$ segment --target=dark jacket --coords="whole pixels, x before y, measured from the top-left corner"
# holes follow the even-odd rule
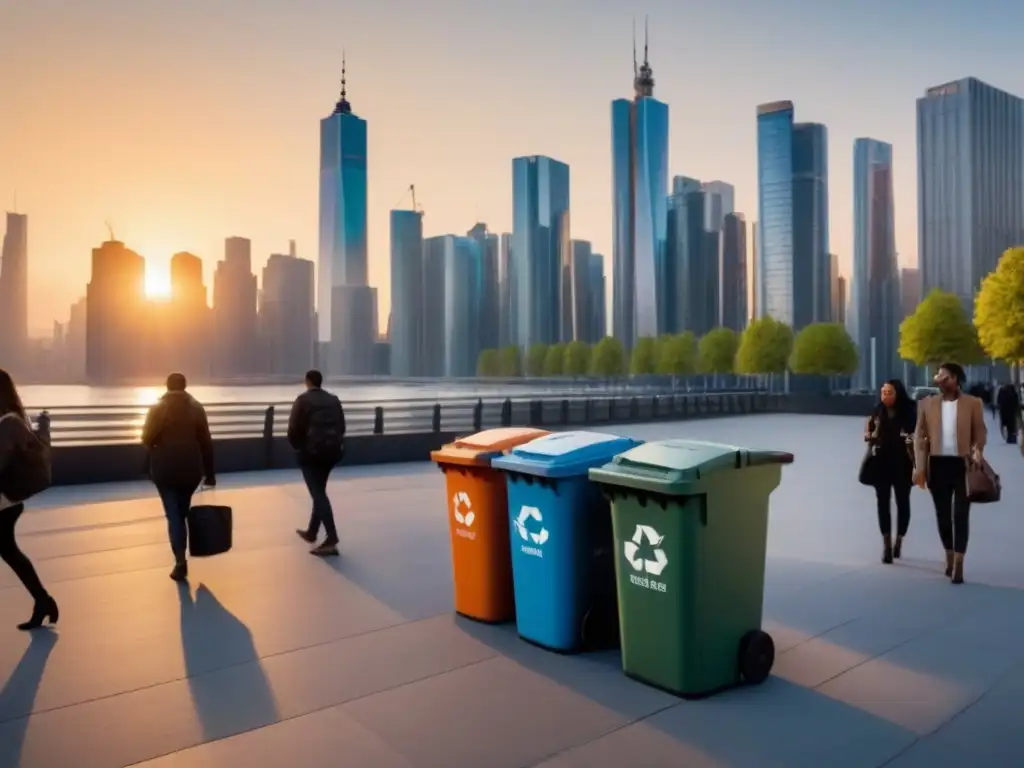
[[[211,483],[215,480],[212,440],[206,413],[202,405],[187,392],[173,391],[165,394],[149,411],[143,431],[142,441],[149,453],[149,473],[156,486],[195,489],[205,480]]]
[[[885,474],[885,480],[904,479],[910,483],[914,463],[912,449],[912,444],[908,444],[907,437],[913,438],[917,424],[917,409],[914,403],[909,400],[900,404],[891,414],[886,406],[880,403],[870,417],[867,431],[876,435],[871,441],[883,466],[888,470]]]
[[[1003,425],[1013,425],[1016,423],[1020,409],[1020,397],[1014,386],[1009,384],[1003,386],[998,390],[997,397],[997,402],[1000,415]]]
[[[297,397],[290,413],[287,436],[290,445],[296,451],[300,465],[322,460],[325,458],[311,456],[306,449],[311,427],[314,423],[322,423],[326,420],[337,426],[341,438],[344,438],[346,427],[343,407],[338,397],[321,388],[311,388]],[[339,455],[335,460],[341,460]]]

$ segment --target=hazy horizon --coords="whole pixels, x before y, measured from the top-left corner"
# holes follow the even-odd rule
[[[825,123],[829,132],[830,243],[848,276],[852,247],[852,163],[854,138],[869,137],[894,144],[896,242],[902,267],[917,264],[915,102],[928,87],[971,75],[1017,95],[1024,95],[1024,70],[1011,62],[1023,25],[1008,0],[972,3],[867,0],[842,12],[808,0],[694,2],[563,0],[556,9],[537,0],[490,6],[467,0],[439,0],[427,7],[409,0],[362,0],[340,4],[311,0],[285,7],[270,0],[250,0],[244,8],[227,0],[180,0],[172,6],[151,0],[98,0],[70,6],[50,0],[0,8],[0,165],[0,208],[29,214],[30,331],[46,335],[86,288],[91,250],[108,237],[104,222],[110,219],[117,238],[144,256],[158,283],[173,253],[186,250],[203,258],[208,291],[226,236],[249,237],[257,275],[270,253],[285,253],[294,238],[300,257],[317,260],[318,121],[330,113],[338,95],[342,47],[347,53],[350,102],[369,125],[369,282],[378,287],[382,328],[390,307],[388,211],[400,202],[407,207],[410,182],[425,212],[425,235],[463,233],[479,220],[498,232],[511,230],[511,163],[514,156],[544,153],[569,164],[572,179],[571,232],[611,260],[610,101],[632,94],[632,17],[642,46],[643,15],[650,14],[650,58],[656,81],[655,96],[670,106],[670,174],[730,182],[736,188],[736,210],[756,221],[756,104],[783,99],[794,101],[797,121]]]

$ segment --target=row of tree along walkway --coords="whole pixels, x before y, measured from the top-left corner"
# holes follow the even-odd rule
[[[857,369],[858,357],[855,345],[842,325],[831,323],[811,324],[794,336],[789,326],[769,318],[754,320],[740,335],[728,328],[715,328],[699,339],[691,332],[654,338],[640,338],[628,358],[621,341],[607,336],[592,346],[578,341],[567,344],[534,345],[528,351],[524,362],[517,346],[483,350],[479,356],[477,371],[480,377],[543,376],[608,377],[655,374],[677,376],[700,374],[768,374],[785,372],[830,376],[851,374]]]

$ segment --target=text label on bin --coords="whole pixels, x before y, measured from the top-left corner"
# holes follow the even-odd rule
[[[667,585],[653,577],[659,577],[668,564],[668,559],[661,546],[665,538],[650,525],[637,525],[632,539],[624,542],[624,555],[629,564],[637,574],[630,574],[630,583],[634,585],[660,592],[667,592]],[[649,549],[650,557],[642,557],[640,551],[645,543]],[[639,575],[645,572],[648,576]]]

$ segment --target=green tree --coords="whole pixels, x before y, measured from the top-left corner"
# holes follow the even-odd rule
[[[698,369],[700,373],[715,374],[727,374],[733,372],[739,343],[737,335],[732,329],[721,327],[712,330],[703,336],[700,340],[698,348]]]
[[[543,375],[547,377],[557,377],[563,375],[565,346],[561,344],[553,344],[547,347],[543,368]]]
[[[688,331],[681,334],[665,336],[660,340],[657,373],[676,377],[692,375],[695,371],[697,354],[697,342],[693,333]]]
[[[574,341],[567,345],[564,354],[563,371],[566,376],[579,377],[587,375],[589,370],[592,350],[590,346],[583,342],[579,341]]]
[[[652,337],[642,337],[637,340],[635,347],[632,352],[630,366],[631,373],[635,375],[647,375],[655,373],[657,360],[658,343],[656,339]]]
[[[626,370],[626,356],[623,346],[619,340],[613,337],[605,337],[598,342],[593,349],[590,362],[592,375],[606,377],[613,377],[625,375]]]
[[[538,343],[531,346],[528,351],[526,361],[526,376],[539,377],[544,374],[544,366],[547,355],[547,345]]]
[[[982,347],[990,357],[1012,364],[1024,361],[1024,247],[1010,248],[1002,255],[995,271],[984,278],[975,302],[974,321]]]
[[[522,357],[519,348],[513,345],[502,348],[499,352],[499,370],[500,376],[510,378],[522,376]]]
[[[825,376],[850,375],[856,372],[858,365],[858,354],[856,346],[843,325],[836,323],[815,323],[805,327],[795,337],[789,363],[790,370],[798,374],[813,374]]]
[[[793,334],[789,326],[770,317],[762,317],[751,322],[741,336],[735,360],[735,369],[738,374],[775,374],[785,372],[793,342]]]
[[[483,349],[478,356],[477,369],[477,377],[496,377],[501,375],[501,362],[498,350],[494,349]]]
[[[976,330],[966,315],[962,302],[955,294],[937,289],[930,292],[911,315],[900,324],[900,356],[918,365],[938,365],[945,361],[954,361],[967,365],[980,363],[985,359]]]

